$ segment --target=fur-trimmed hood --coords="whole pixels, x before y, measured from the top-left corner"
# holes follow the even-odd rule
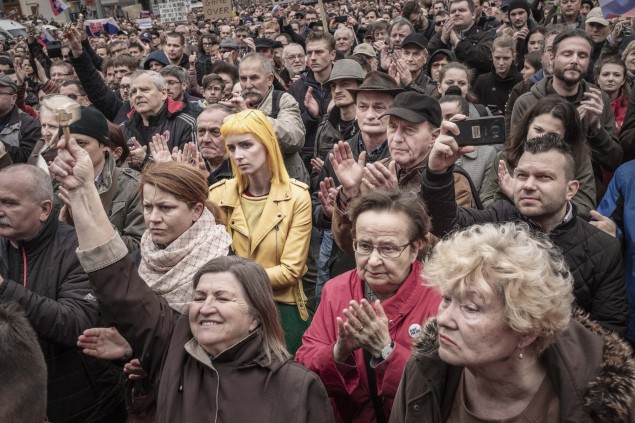
[[[608,332],[595,322],[590,320],[585,312],[575,311],[569,326],[543,354],[548,373],[559,396],[563,421],[590,421],[607,423],[633,421],[635,413],[635,362],[632,349],[619,335]],[[412,357],[420,368],[439,348],[437,318],[433,318],[426,323],[414,344]]]

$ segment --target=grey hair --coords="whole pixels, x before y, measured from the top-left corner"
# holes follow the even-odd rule
[[[50,177],[44,170],[36,166],[25,164],[15,164],[0,170],[0,175],[17,174],[24,178],[24,177],[29,178],[28,181],[30,192],[22,193],[26,195],[30,195],[30,199],[38,204],[47,201],[54,202],[54,192]]]
[[[131,82],[142,76],[146,75],[150,76],[155,86],[159,91],[163,91],[166,89],[165,84],[163,77],[160,73],[154,71],[148,70],[136,70],[131,76]]]
[[[263,69],[264,74],[267,75],[274,74],[274,69],[272,64],[270,60],[265,56],[261,54],[257,53],[249,53],[241,60],[241,65],[246,62],[250,60],[254,60],[259,61]],[[240,66],[239,68],[239,74],[240,72]]]
[[[287,58],[287,54],[288,48],[293,47],[299,47],[302,49],[303,53],[305,53],[305,49],[299,44],[295,43],[290,43],[284,47],[283,52],[283,58]]]
[[[351,38],[351,40],[354,40],[355,38],[354,33],[350,28],[343,26],[345,27],[340,26],[342,27],[337,28],[334,34],[335,35],[339,32],[344,32],[344,31],[348,32],[348,33]]]
[[[393,30],[393,29],[397,29],[406,26],[410,29],[412,35],[415,31],[414,27],[410,21],[405,18],[400,16],[400,17],[395,18],[391,24],[390,25],[388,31],[388,36],[389,38],[391,34]]]
[[[178,79],[180,83],[184,83],[189,85],[189,76],[187,71],[183,67],[176,65],[168,65],[163,68],[160,71],[161,76],[172,76]]]

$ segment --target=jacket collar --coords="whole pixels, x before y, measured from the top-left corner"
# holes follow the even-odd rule
[[[423,267],[420,261],[416,260],[411,266],[410,272],[393,296],[385,300],[381,304],[388,319],[391,325],[396,324],[414,307],[419,300],[422,294],[423,286],[421,283],[420,275]],[[356,269],[355,271],[355,277],[361,281]],[[364,285],[362,282],[360,285]]]
[[[186,104],[182,102],[173,100],[168,96],[167,100],[156,115],[152,116],[148,119],[149,122],[149,126],[156,126],[162,123],[167,119],[172,118],[176,114],[180,112],[185,108]],[[134,118],[142,121],[141,115],[131,106],[131,109],[127,116],[129,120],[130,119]]]
[[[280,222],[287,216],[288,210],[286,207],[280,207],[281,203],[292,199],[291,184],[272,184],[257,228],[253,232],[248,234],[250,241],[250,253],[256,250],[259,244],[266,236],[270,231],[277,227]],[[240,205],[240,200],[242,193],[238,191],[237,179],[231,179],[226,182],[224,197],[220,204],[221,207],[232,208],[231,218],[228,223],[230,227],[247,236],[247,220]]]
[[[262,328],[258,328],[244,338],[220,353],[214,357],[207,353],[194,337],[186,343],[184,347],[187,353],[206,367],[213,369],[215,364],[221,364],[230,363],[235,367],[247,367],[255,365],[275,371],[279,369],[284,363],[276,359],[268,360],[262,350],[262,346],[264,339]]]
[[[632,410],[632,404],[635,399],[635,361],[632,357],[632,350],[617,334],[608,332],[595,322],[591,321],[585,313],[575,309],[570,325],[543,354],[543,359],[554,387],[560,399],[561,418],[563,422],[584,422],[601,421],[606,423],[623,422]],[[451,366],[438,359],[438,327],[435,317],[426,323],[421,334],[415,342],[412,356],[421,370],[436,372],[429,377],[433,381],[437,381],[436,377],[447,374],[440,385],[435,385],[437,398],[442,398],[442,410],[451,405],[452,398],[458,384],[458,378],[448,376],[462,373],[462,367]]]
[[[36,234],[32,238],[18,241],[17,244],[20,247],[25,249],[28,256],[36,254],[45,249],[50,243],[52,239],[56,234],[59,223],[58,214],[59,216],[59,209],[54,206],[47,220]]]

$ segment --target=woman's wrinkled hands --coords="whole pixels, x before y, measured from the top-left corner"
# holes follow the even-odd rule
[[[78,189],[94,184],[94,174],[93,165],[89,155],[84,149],[79,146],[74,138],[70,138],[68,143],[62,138],[58,143],[58,154],[54,161],[49,165],[49,172],[65,187],[69,194]]]
[[[84,354],[101,359],[108,360],[126,360],[132,358],[132,350],[129,344],[119,333],[114,326],[110,328],[94,328],[85,330],[82,335],[79,336],[77,344],[82,349]]]
[[[382,349],[391,343],[388,323],[388,319],[385,314],[383,308],[378,300],[371,304],[367,300],[363,299],[359,303],[354,300],[349,301],[350,307],[342,311],[347,319],[345,320],[337,316],[338,332],[338,337],[334,349],[334,358],[336,362],[344,363],[353,352],[355,350],[359,348],[366,349],[373,357],[380,357]]]

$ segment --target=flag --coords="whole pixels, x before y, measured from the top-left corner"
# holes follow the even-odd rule
[[[619,16],[626,16],[635,17],[635,3],[631,0],[598,0],[603,14],[607,18],[611,18]]]
[[[113,17],[105,19],[85,20],[85,28],[87,35],[95,36],[103,32],[112,35],[117,34],[120,30],[120,29]]]
[[[68,7],[64,0],[49,0],[49,3],[54,16],[57,16],[65,11]]]
[[[39,34],[38,33],[37,39],[38,43],[44,47],[47,44],[52,41],[55,41],[56,39],[46,28],[42,28]]]

